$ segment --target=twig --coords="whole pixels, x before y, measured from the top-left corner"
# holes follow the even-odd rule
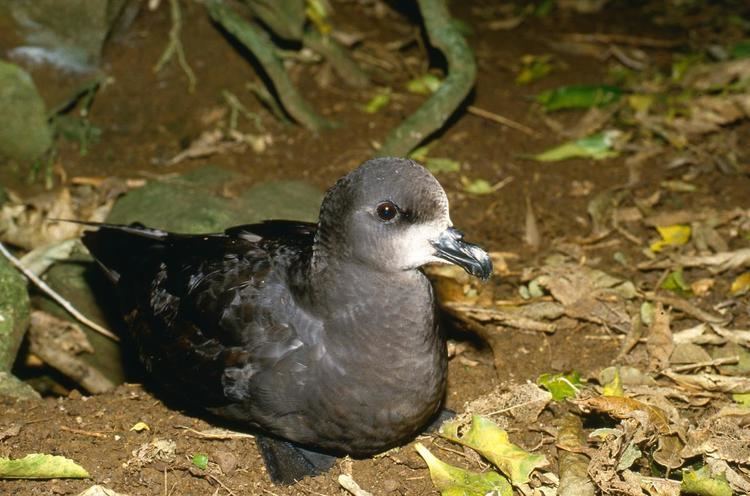
[[[30,324],[28,332],[29,350],[50,366],[68,377],[90,393],[97,394],[114,389],[114,384],[98,370],[76,356],[78,353],[85,352],[93,353],[94,351],[85,334],[77,324],[60,319],[39,310],[31,311]]]
[[[354,480],[351,475],[345,474],[341,474],[338,478],[338,482],[341,487],[354,496],[372,496],[372,493],[362,489]]]
[[[571,33],[564,36],[567,39],[576,42],[609,44],[613,43],[634,46],[640,46],[654,48],[671,48],[680,45],[681,41],[636,36],[612,33],[611,34],[603,33]]]
[[[539,136],[538,132],[516,121],[496,113],[471,105],[467,107],[468,113],[514,129],[524,133],[530,136]]]
[[[671,367],[667,370],[674,372],[682,372],[707,367],[716,367],[729,364],[735,364],[739,362],[739,356],[731,356],[729,357],[723,357],[710,360]]]
[[[718,324],[725,323],[728,319],[724,317],[711,314],[693,305],[689,302],[680,298],[657,294],[652,292],[646,292],[644,295],[647,300],[651,301],[660,302],[664,304],[669,305],[676,309],[701,321],[705,322]]]
[[[67,311],[77,320],[98,333],[111,339],[116,342],[119,342],[119,337],[104,327],[89,319],[77,310],[73,305],[45,283],[45,282],[33,273],[29,271],[21,264],[19,260],[10,253],[4,245],[0,241],[0,252],[21,272],[43,292],[53,299]]]
[[[153,70],[157,74],[169,60],[176,54],[180,66],[188,78],[190,93],[194,92],[197,80],[195,75],[188,63],[185,55],[183,46],[180,39],[180,34],[182,27],[182,18],[178,0],[170,0],[170,8],[172,21],[172,25],[169,35],[169,41],[162,55]]]
[[[237,496],[235,492],[225,485],[221,480],[214,476],[210,474],[206,474],[206,477],[212,479],[228,492],[231,496]]]
[[[184,425],[175,425],[174,427],[178,429],[182,429],[192,433],[204,439],[226,440],[227,439],[252,439],[255,437],[250,434],[220,429],[210,429],[211,432],[203,431],[199,431]]]
[[[76,434],[79,434],[91,437],[102,438],[107,438],[107,435],[99,432],[82,430],[80,429],[71,428],[66,426],[60,426],[59,428],[60,430]]]
[[[504,325],[521,329],[545,332],[546,333],[554,333],[557,328],[555,324],[540,321],[513,313],[497,309],[491,308],[480,307],[458,303],[450,302],[443,304],[443,308],[449,313],[460,320],[473,319],[482,322],[499,322]]]

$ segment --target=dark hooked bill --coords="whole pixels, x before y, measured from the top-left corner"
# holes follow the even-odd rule
[[[477,245],[463,241],[463,233],[452,227],[451,227],[442,232],[438,239],[431,244],[436,248],[435,256],[461,267],[468,273],[472,275],[487,280],[492,273],[492,263],[488,253]]]

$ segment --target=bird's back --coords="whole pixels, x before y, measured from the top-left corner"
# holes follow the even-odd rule
[[[181,235],[137,226],[104,226],[84,234],[83,242],[114,283],[131,338],[147,371],[155,376],[159,384],[204,407],[218,407],[232,403],[231,393],[227,391],[226,370],[244,366],[254,359],[259,367],[280,356],[295,345],[294,331],[276,324],[269,312],[275,306],[270,293],[283,298],[276,289],[285,287],[275,266],[301,256],[311,245],[315,225],[280,221],[233,228],[225,233],[209,235]]]

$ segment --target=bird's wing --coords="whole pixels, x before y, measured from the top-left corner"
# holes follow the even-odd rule
[[[226,383],[228,370],[242,371],[242,385],[247,383],[254,370],[266,370],[301,345],[294,323],[287,322],[274,311],[288,295],[273,259],[277,250],[300,254],[311,245],[315,230],[315,225],[288,221],[269,221],[265,223],[235,227],[219,234],[199,235],[174,234],[141,226],[100,225],[98,230],[85,232],[84,243],[115,284],[134,343],[144,364],[158,376],[159,381],[181,389],[190,388],[191,394],[204,406],[219,405],[227,401]]]

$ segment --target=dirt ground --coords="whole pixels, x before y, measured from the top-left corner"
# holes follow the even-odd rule
[[[59,160],[68,176],[152,177],[214,163],[243,173],[247,186],[270,179],[302,179],[323,188],[373,154],[371,149],[424,99],[404,92],[380,113],[366,114],[359,108],[372,97],[373,89],[350,90],[334,79],[327,85],[318,84],[320,66],[296,64],[291,72],[297,86],[318,111],[344,125],[315,135],[297,126],[282,126],[245,90],[245,82],[258,80],[255,67],[211,24],[199,3],[185,2],[183,42],[198,81],[195,93],[188,93],[186,78],[175,63],[155,75],[151,69],[164,48],[171,25],[167,5],[153,12],[143,9],[129,32],[106,45],[103,68],[113,81],[98,93],[90,118],[102,131],[101,140],[82,157],[74,144],[62,143]],[[439,175],[451,201],[452,219],[472,240],[490,250],[516,254],[508,259],[510,275],[489,281],[496,299],[514,299],[524,268],[536,266],[562,242],[586,236],[590,229],[587,207],[592,194],[628,182],[624,158],[596,162],[581,159],[549,164],[526,161],[518,156],[543,150],[561,141],[545,124],[543,113],[531,110],[530,95],[563,84],[603,82],[609,65],[589,56],[555,51],[556,40],[566,33],[609,33],[671,40],[688,47],[697,36],[719,34],[657,23],[667,2],[615,2],[590,15],[559,9],[544,17],[528,17],[522,25],[509,31],[490,28],[496,2],[475,0],[451,3],[452,13],[473,28],[469,41],[478,58],[478,82],[470,104],[507,116],[537,131],[534,137],[462,111],[437,138],[430,155],[450,157],[462,163],[462,172]],[[291,487],[272,486],[253,442],[248,439],[205,439],[195,432],[212,428],[211,419],[176,405],[167,405],[141,385],[125,383],[109,394],[87,397],[74,390],[68,397],[48,397],[38,401],[0,402],[0,431],[20,425],[18,434],[0,439],[0,456],[16,457],[31,452],[67,455],[89,470],[94,482],[128,495],[344,494],[336,479],[343,467]],[[501,386],[535,380],[540,373],[579,370],[585,378],[613,362],[622,338],[593,323],[561,328],[553,334],[508,329],[494,345],[504,349],[508,358],[495,370],[491,350],[467,332],[453,329],[454,338],[472,343],[462,360],[451,360],[446,406],[460,411],[464,403]],[[221,90],[231,90],[251,111],[259,114],[274,143],[262,153],[223,154],[170,166],[161,165],[204,131],[207,115],[222,105]],[[354,460],[350,470],[355,480],[372,494],[437,495],[423,460],[410,445],[372,460]],[[336,28],[365,34],[367,47],[405,39],[420,33],[409,18],[392,10],[381,19],[363,2],[334,1]],[[688,196],[671,195],[672,207],[750,208],[750,177],[709,170],[702,177],[700,189]],[[93,484],[91,480],[11,481],[0,481],[0,495],[74,495]],[[562,65],[550,75],[526,87],[515,84],[515,68],[522,55],[553,52]],[[624,242],[594,246],[584,254],[600,268],[632,279],[634,272],[612,260],[615,248],[636,261],[643,247]],[[681,177],[656,157],[642,169],[642,180],[632,193],[644,199],[656,191],[661,181]],[[138,464],[132,452],[155,438],[176,442],[174,460]],[[460,175],[495,182],[512,177],[509,185],[490,195],[476,196],[463,192]],[[542,241],[538,252],[524,244],[527,198],[533,201]],[[14,190],[30,193],[42,189],[17,171],[0,170],[0,182]],[[540,432],[515,438],[522,446],[553,455],[554,448]],[[375,81],[398,88],[414,76],[408,63],[389,71],[393,81]],[[462,457],[428,438],[421,441],[447,461],[461,463]],[[740,143],[750,141],[750,126],[745,121],[732,128]],[[638,275],[638,285],[652,288],[661,274],[657,271]],[[197,469],[190,460],[197,452],[210,455],[207,470]],[[671,52],[652,48],[650,55],[668,65]],[[410,44],[400,56],[421,58],[418,44]],[[60,97],[60,90],[39,84],[49,101]],[[561,116],[564,125],[573,125],[579,113]],[[136,432],[129,429],[138,422],[146,422],[150,430]],[[586,182],[589,194],[575,194],[577,185]],[[647,240],[653,233],[642,230],[633,234]]]

